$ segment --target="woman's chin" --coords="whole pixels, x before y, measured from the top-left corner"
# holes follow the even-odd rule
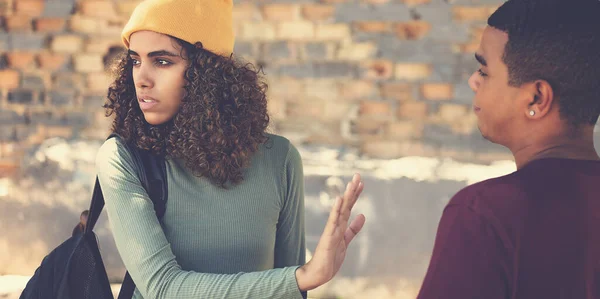
[[[155,114],[156,113],[144,113],[144,117],[147,123],[148,123],[151,125],[157,126],[163,124],[169,120],[165,118]]]

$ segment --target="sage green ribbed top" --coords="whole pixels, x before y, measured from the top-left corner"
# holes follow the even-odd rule
[[[296,148],[285,138],[269,134],[269,141],[260,148],[253,158],[242,183],[226,190],[211,184],[208,179],[195,177],[180,161],[167,159],[168,200],[162,226],[156,218],[152,203],[136,174],[135,164],[119,138],[108,139],[101,147],[96,158],[98,176],[106,202],[106,209],[118,251],[137,287],[133,298],[204,298],[208,299],[227,298],[302,298],[294,276],[297,266],[305,263],[304,198],[303,172],[301,158]]]

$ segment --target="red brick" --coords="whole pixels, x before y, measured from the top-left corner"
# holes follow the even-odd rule
[[[41,32],[60,32],[64,30],[66,24],[66,20],[61,18],[40,18],[35,21],[35,30]]]
[[[241,34],[236,35],[242,40],[255,41],[265,41],[274,40],[276,36],[276,32],[274,24],[270,23],[262,22],[244,22],[241,27]]]
[[[37,125],[37,130],[28,137],[27,141],[31,144],[42,144],[47,137],[46,134],[46,127],[43,125]]]
[[[377,45],[371,42],[362,42],[360,43],[350,43],[342,45],[340,47],[337,54],[337,59],[341,60],[358,61],[363,61],[367,59],[371,58],[376,55],[377,51]]]
[[[410,21],[412,22],[400,23],[396,24],[394,28],[397,36],[401,39],[412,40],[417,40],[422,38],[427,35],[431,28],[431,24],[427,22],[423,21]]]
[[[11,15],[13,16],[8,16],[4,17],[4,22],[7,30],[10,31],[30,31],[32,27],[32,18],[28,16],[22,15]]]
[[[335,24],[321,24],[317,25],[316,30],[316,39],[323,40],[331,41],[338,40],[345,40],[351,38],[351,34],[350,25],[343,23],[337,23]]]
[[[22,156],[23,152],[21,151],[21,147],[19,144],[12,142],[4,142],[0,141],[0,158],[14,158],[18,156]]]
[[[69,26],[72,32],[91,33],[95,33],[99,32],[101,28],[107,26],[107,21],[96,17],[91,17],[80,15],[73,15],[69,21]]]
[[[62,35],[58,36],[54,36],[51,43],[51,49],[56,52],[67,53],[75,53],[81,51],[83,43],[83,38],[79,36],[75,35]]]
[[[400,121],[391,123],[386,126],[385,130],[387,138],[394,139],[421,138],[423,134],[423,127],[424,129],[423,123],[415,121]]]
[[[124,52],[125,49],[120,38],[121,37],[109,37],[103,38],[99,37],[95,37],[88,40],[85,45],[85,52],[105,54],[112,48],[122,48]]]
[[[458,121],[464,118],[468,111],[467,107],[463,105],[455,104],[444,104],[440,106],[438,114],[441,119],[446,122],[451,123]]]
[[[407,102],[400,103],[397,112],[397,118],[414,119],[426,119],[428,111],[428,105],[424,102],[418,102],[411,101]]]
[[[389,32],[391,28],[390,23],[391,22],[377,21],[363,21],[359,22],[354,22],[354,27],[356,30],[370,33],[374,33]]]
[[[452,8],[453,15],[455,20],[464,22],[471,21],[484,21],[488,19],[491,14],[498,7],[490,6],[456,6]]]
[[[20,164],[18,159],[0,159],[0,178],[3,178],[12,177],[16,175],[20,169]]]
[[[83,15],[88,16],[95,17],[112,18],[116,17],[116,10],[113,1],[107,0],[85,0],[87,1],[82,1],[78,4],[79,10]]]
[[[377,136],[383,136],[385,128],[388,124],[390,120],[381,120],[370,118],[359,118],[353,122],[352,131],[353,134],[357,134],[364,138],[372,137]]]
[[[302,101],[289,101],[286,103],[285,112],[286,115],[291,118],[305,118],[314,120],[321,118],[325,109],[325,101],[317,100],[306,99]]]
[[[359,114],[360,116],[379,117],[386,117],[391,116],[392,112],[392,108],[390,103],[386,102],[376,101],[364,101],[360,103]]]
[[[41,16],[44,10],[45,5],[43,0],[17,0],[15,3],[15,11],[17,15],[26,15],[32,17],[36,17]]]
[[[364,70],[363,77],[367,79],[376,80],[385,80],[389,79],[393,76],[394,72],[394,62],[387,60],[373,60],[362,63],[362,67]]]
[[[19,51],[15,51],[17,52],[12,52],[6,53],[6,57],[8,64],[11,68],[24,69],[31,67],[33,64],[35,55],[34,54],[34,53]]]
[[[345,100],[351,100],[360,99],[379,96],[378,95],[379,92],[374,82],[365,80],[359,81],[346,81],[340,84],[340,97]]]
[[[39,63],[40,68],[47,70],[54,71],[61,69],[67,61],[67,55],[58,53],[43,52],[38,54],[37,59],[38,65]]]
[[[0,89],[14,89],[18,87],[19,87],[20,81],[20,73],[14,70],[0,70]]]
[[[408,64],[397,64],[396,66],[395,73],[396,79],[412,81],[417,80],[424,79],[428,77],[432,74],[432,67],[427,64],[420,64],[410,63]]]
[[[427,4],[431,2],[431,0],[401,0],[403,3],[409,6],[421,5],[422,4]]]
[[[74,65],[76,71],[85,73],[100,72],[104,71],[104,67],[103,58],[101,55],[93,54],[79,54],[74,57]]]
[[[370,4],[376,4],[374,5],[383,4],[390,2],[390,0],[362,0],[362,2]]]
[[[304,81],[304,90],[307,97],[325,101],[329,101],[337,99],[339,96],[339,87],[336,81],[330,80],[315,80],[309,79]]]
[[[448,100],[452,98],[454,94],[454,89],[451,84],[441,83],[429,83],[421,85],[421,92],[424,98],[430,100]]]
[[[400,102],[413,101],[413,89],[411,85],[407,83],[384,83],[381,87],[381,94],[383,98],[388,99],[393,99]]]
[[[321,120],[328,122],[334,121],[338,123],[342,120],[348,118],[351,113],[354,103],[335,101],[335,99],[325,103],[325,109],[321,115]]]
[[[309,40],[315,37],[315,27],[313,23],[308,21],[290,21],[288,22],[282,22],[278,24],[277,30],[277,34],[278,38],[282,39],[291,40]]]
[[[300,13],[300,7],[295,4],[267,4],[262,7],[262,13],[265,20],[270,21],[289,21],[298,20]]]
[[[327,20],[332,18],[335,12],[335,6],[331,5],[319,4],[305,4],[302,8],[302,12],[305,19],[312,21],[322,21]]]
[[[46,138],[50,138],[59,137],[67,139],[71,138],[73,135],[74,130],[73,127],[67,126],[47,126],[46,129]]]

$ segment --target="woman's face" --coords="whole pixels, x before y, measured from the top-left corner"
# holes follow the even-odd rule
[[[183,97],[185,84],[184,73],[189,63],[181,55],[181,49],[173,39],[169,36],[151,31],[139,31],[133,33],[130,38],[129,55],[133,61],[132,73],[135,86],[137,102],[144,115],[145,120],[151,125],[160,125],[172,119],[178,111]]]

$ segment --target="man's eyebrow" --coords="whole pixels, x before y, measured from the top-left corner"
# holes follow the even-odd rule
[[[488,65],[486,60],[482,55],[475,53],[475,58],[481,65],[486,66]]]
[[[149,52],[148,57],[167,56],[174,57],[178,57],[179,55],[168,51],[166,50],[159,50],[157,51]],[[131,55],[140,56],[138,53],[132,50],[128,50],[128,54]]]

